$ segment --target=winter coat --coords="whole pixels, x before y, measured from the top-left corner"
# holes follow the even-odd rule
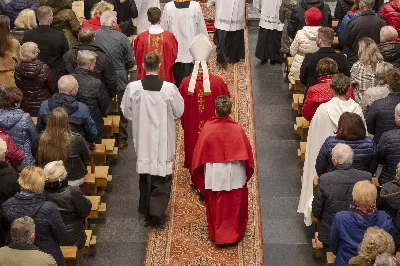
[[[93,30],[97,30],[101,28],[100,17],[101,16],[96,16],[87,20],[84,20],[81,25],[82,28],[89,27],[93,29]],[[120,28],[118,24],[117,24],[115,28],[116,31],[120,31]]]
[[[92,76],[92,72],[88,70],[81,68],[77,68],[73,75],[78,82],[79,86],[78,94],[76,96],[76,100],[84,104],[89,108],[91,117],[95,121],[96,125],[97,132],[103,132],[104,124],[103,117],[107,116],[111,111],[111,99],[104,86],[100,80]]]
[[[78,34],[81,28],[80,23],[77,18],[75,12],[70,8],[65,8],[61,9],[53,8],[53,14],[54,12],[52,27],[53,27],[58,30],[63,32],[68,42],[69,48],[71,48],[79,43],[78,38]]]
[[[302,112],[303,116],[306,120],[311,121],[314,115],[318,108],[321,104],[330,101],[334,96],[332,90],[330,87],[330,82],[333,76],[324,76],[319,79],[320,83],[311,87],[310,88],[307,93],[307,96],[302,108]],[[353,89],[350,87],[345,95],[347,99],[354,99]]]
[[[23,61],[19,63],[16,67],[14,75],[16,84],[19,89],[23,92],[23,98],[21,102],[21,109],[30,114],[31,116],[36,117],[38,113],[40,106],[44,100],[48,99],[51,95],[57,91],[57,88],[53,88],[53,83],[51,79],[51,70],[46,64],[41,61],[36,59],[31,62]]]
[[[397,129],[398,127],[395,122],[394,114],[396,105],[400,103],[400,93],[390,92],[387,97],[380,99],[376,100],[371,106],[368,111],[366,118],[366,123],[368,132],[374,135],[374,142],[377,144],[379,140],[383,133],[390,130]]]
[[[326,27],[332,27],[332,18],[330,8],[323,0],[301,0],[298,5],[294,8],[289,20],[287,32],[289,37],[293,39],[295,38],[297,32],[305,26],[305,19],[304,14],[309,8],[316,7],[321,11],[322,15],[322,19],[320,25]]]
[[[122,22],[125,22],[134,19],[138,17],[138,10],[136,6],[136,4],[134,0],[127,0],[123,1],[119,0],[108,0],[105,2],[108,2],[114,5],[114,11],[116,11],[118,15],[118,20],[118,24]]]
[[[0,248],[0,265],[18,265],[41,266],[57,266],[56,262],[52,256],[40,250],[35,246],[31,244],[24,243],[20,243],[16,244],[12,243],[7,247]]]
[[[392,220],[394,225],[396,225],[396,222],[397,214],[400,210],[400,185],[397,180],[396,182],[395,180],[386,183],[382,185],[382,188],[379,195],[378,206],[378,208],[384,211],[390,216]]]
[[[90,158],[90,152],[84,139],[81,135],[72,132],[72,135],[68,149],[67,160],[65,164],[66,169],[68,174],[66,179],[69,181],[74,181],[83,178],[87,173],[87,163]],[[38,149],[40,140],[40,136],[37,136],[34,140],[32,144],[32,154],[36,159],[38,155]],[[39,165],[40,167],[44,167],[44,165]]]
[[[91,116],[89,108],[84,104],[77,101],[73,96],[61,93],[54,94],[50,99],[43,102],[40,108],[37,123],[37,129],[39,133],[43,132],[45,128],[47,123],[47,119],[51,111],[58,107],[62,107],[66,109],[68,113],[69,117],[69,121],[71,128],[72,132],[78,133],[86,139],[89,143],[93,143],[97,134],[96,125]]]
[[[378,211],[374,214],[356,214],[352,211],[343,211],[336,214],[332,222],[330,237],[330,249],[336,256],[335,261],[333,265],[336,266],[348,265],[350,259],[358,255],[358,249],[364,237],[364,233],[369,227],[376,226],[389,233],[395,239],[395,229],[391,219],[385,211]]]
[[[379,12],[379,16],[385,20],[387,25],[392,27],[396,29],[399,35],[400,35],[400,4],[400,0],[392,0],[388,3],[384,4],[381,8]],[[400,36],[397,39],[397,42],[400,42]]]
[[[112,60],[102,49],[97,46],[90,44],[79,44],[68,51],[63,57],[67,70],[70,74],[74,73],[74,72],[77,67],[77,57],[78,51],[87,50],[97,53],[95,69],[92,75],[101,80],[106,87],[108,92],[111,97],[115,97],[116,93],[117,83],[116,71]]]
[[[18,42],[22,43],[21,42],[23,38],[24,33],[28,30],[30,29],[25,29],[15,28],[10,32],[14,37],[14,38],[18,40]]]
[[[343,211],[350,210],[350,205],[352,201],[352,192],[355,182],[366,180],[371,181],[372,177],[371,173],[355,169],[351,166],[343,165],[339,165],[331,172],[325,173],[319,177],[317,186],[315,190],[312,205],[312,211],[313,215],[320,223],[318,234],[318,238],[325,246],[329,246],[330,242],[330,232],[332,220],[336,213]]]
[[[290,69],[289,78],[290,81],[293,85],[295,82],[295,80],[299,78],[300,70],[305,55],[309,53],[314,53],[319,49],[316,42],[316,39],[320,26],[306,26],[298,31],[290,47],[290,53],[294,58]]]
[[[7,145],[7,150],[5,159],[7,163],[8,163],[14,168],[18,168],[22,163],[24,159],[24,152],[17,146],[12,138],[8,135],[4,133],[5,129],[1,128],[0,129],[0,137]]]
[[[4,132],[12,138],[17,146],[24,152],[24,158],[23,165],[34,165],[35,161],[31,153],[31,145],[34,138],[36,137],[37,133],[34,123],[32,119],[28,113],[24,113],[21,109],[10,109],[8,110],[4,109],[0,109],[0,128],[4,128]]]
[[[370,107],[372,103],[379,99],[385,98],[390,92],[387,85],[377,85],[377,86],[369,88],[364,92],[362,100],[359,103],[363,111],[364,116],[366,116]]]
[[[348,11],[350,11],[354,4],[354,0],[338,0],[335,8],[334,15],[335,19],[341,20],[344,18]]]
[[[53,256],[59,266],[64,266],[66,265],[60,246],[66,234],[66,233],[62,219],[57,207],[54,203],[47,201],[42,193],[29,194],[29,193],[19,192],[12,198],[3,203],[2,209],[10,224],[16,219],[25,216],[30,216],[35,221],[35,240],[34,245],[44,252],[45,252]]]
[[[340,23],[338,28],[337,29],[337,35],[340,41],[342,34],[347,27],[349,22],[354,19],[360,16],[361,14],[361,12],[352,12],[347,14],[346,14],[342,20],[338,22]]]
[[[0,185],[1,183],[0,190],[0,206],[6,201],[11,198],[18,192],[20,191],[20,187],[18,183],[19,174],[6,162],[4,161],[0,161]]]
[[[21,11],[25,9],[29,9],[34,10],[35,14],[39,6],[37,2],[34,0],[10,0],[12,1],[7,4],[6,5],[4,11],[4,15],[8,16],[10,20],[10,28],[13,29],[15,25],[14,24],[15,21]]]
[[[45,195],[48,200],[52,202],[57,206],[62,218],[67,233],[65,239],[64,237],[63,245],[72,246],[76,246],[80,249],[84,247],[86,241],[86,237],[84,223],[85,218],[89,215],[92,206],[91,201],[87,199],[78,186],[67,186],[69,185],[58,186],[54,188],[50,188],[46,185]]]
[[[362,11],[360,16],[350,21],[345,29],[341,35],[341,38],[339,39],[340,45],[344,46],[349,47],[348,60],[350,67],[358,60],[358,43],[360,39],[364,37],[368,37],[374,40],[378,45],[380,42],[380,29],[386,25],[385,21],[377,16],[372,10]]]
[[[339,143],[343,143],[350,146],[354,153],[353,163],[352,165],[355,169],[365,171],[370,171],[370,164],[375,155],[374,148],[374,144],[373,140],[369,137],[365,137],[364,139],[352,141],[348,140],[340,140],[335,137],[337,136],[331,136],[326,139],[321,148],[318,155],[315,168],[316,166],[317,175],[320,176],[324,174],[335,170],[335,167],[332,162],[332,149]]]
[[[11,43],[12,41],[11,49],[6,52],[4,56],[0,57],[0,77],[1,85],[5,87],[14,87],[16,86],[14,78],[14,73],[16,64],[19,62],[20,58],[20,45],[18,41],[16,39],[12,38]]]
[[[400,43],[381,43],[383,44],[379,44],[378,47],[383,57],[385,62],[391,63],[394,67],[399,68],[400,66]]]
[[[382,171],[378,179],[381,185],[391,181],[395,178],[397,165],[400,161],[400,129],[390,130],[383,133],[381,137],[377,146],[377,150],[376,159],[377,162],[383,165]]]
[[[281,46],[281,52],[287,54],[291,53],[290,52],[290,46],[292,42],[292,40],[288,35],[288,24],[293,10],[298,4],[298,0],[282,0],[282,1],[279,12],[279,19],[284,25],[282,33]]]

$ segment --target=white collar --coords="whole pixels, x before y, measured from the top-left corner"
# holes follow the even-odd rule
[[[151,25],[149,29],[149,34],[160,34],[164,32],[164,31],[161,26],[162,25]]]

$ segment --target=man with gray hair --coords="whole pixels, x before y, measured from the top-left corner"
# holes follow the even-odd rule
[[[400,262],[398,261],[396,257],[391,254],[387,253],[385,253],[376,257],[375,262],[373,265],[374,266],[400,266]]]
[[[95,67],[97,54],[94,52],[86,50],[82,50],[78,51],[77,62],[78,67],[75,70],[73,76],[78,81],[79,89],[75,99],[84,104],[89,108],[91,116],[96,123],[97,135],[95,141],[98,145],[102,143],[104,123],[103,118],[109,114],[111,110],[111,99],[103,83],[92,75]]]
[[[65,75],[60,78],[58,82],[59,93],[55,94],[50,98],[42,103],[39,111],[37,123],[37,131],[42,132],[46,129],[47,119],[51,111],[58,107],[62,107],[67,111],[72,132],[78,133],[84,137],[88,143],[94,143],[97,135],[96,123],[93,120],[90,114],[89,108],[84,104],[80,102],[75,98],[78,92],[78,88],[79,88],[77,80],[71,75]]]
[[[134,61],[133,50],[129,40],[124,34],[116,31],[115,27],[117,24],[117,13],[114,11],[106,11],[101,15],[100,20],[102,26],[96,33],[95,45],[102,49],[112,61],[116,70],[118,106],[120,104],[125,90],[128,84],[128,78],[127,71],[134,67]],[[119,134],[117,138],[120,150],[126,147],[128,134],[127,130],[128,122],[122,114],[119,107],[120,123]]]
[[[363,180],[372,180],[372,175],[368,172],[355,169],[352,165],[354,154],[350,146],[339,142],[332,150],[332,160],[335,170],[321,175],[318,179],[318,184],[315,190],[312,205],[312,214],[320,223],[320,229],[318,235],[318,239],[326,246],[330,246],[330,231],[332,220],[336,213],[342,211],[350,210],[350,204],[352,201],[352,192],[354,184]]]
[[[385,26],[386,26],[386,22],[382,18],[378,17],[372,9],[374,6],[375,0],[360,0],[359,4],[360,16],[350,21],[347,26],[339,40],[341,45],[349,47],[348,60],[350,68],[358,59],[358,43],[360,39],[364,37],[368,37],[374,40],[378,45],[380,42],[380,29]]]
[[[25,216],[20,218],[16,219],[12,222],[10,234],[11,234],[11,242],[9,246],[0,248],[0,265],[19,265],[42,266],[56,266],[57,264],[53,257],[50,255],[41,251],[33,244],[35,239],[35,225],[33,219],[27,216]]]
[[[397,42],[398,36],[399,38],[398,33],[396,29],[391,26],[386,26],[381,29],[380,34],[380,42],[381,42],[378,46],[379,49],[383,57],[384,61],[393,64],[394,67],[400,67],[400,43]]]

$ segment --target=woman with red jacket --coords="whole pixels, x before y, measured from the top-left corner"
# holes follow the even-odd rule
[[[82,23],[81,28],[88,27],[92,28],[93,30],[97,30],[101,28],[100,18],[102,14],[106,11],[114,11],[114,5],[110,3],[104,1],[100,1],[102,2],[98,2],[96,5],[95,4],[91,12],[91,19],[87,20],[84,20]],[[118,24],[117,24],[115,30],[120,32],[120,28]]]
[[[302,112],[303,116],[306,120],[311,121],[317,109],[321,104],[329,101],[334,97],[333,93],[330,87],[330,82],[334,75],[338,73],[338,64],[332,59],[327,57],[320,60],[317,65],[317,71],[320,77],[319,80],[319,84],[310,87],[308,91],[306,96],[306,100],[303,105]],[[354,96],[352,88],[350,87],[346,94],[346,98],[354,100]]]
[[[391,26],[395,28],[399,34],[399,37],[397,38],[397,42],[400,42],[400,0],[393,0],[383,5],[379,12],[379,16],[385,20],[387,25],[387,26]]]
[[[5,157],[5,161],[9,163],[12,167],[17,168],[22,164],[24,157],[24,152],[20,149],[18,147],[10,136],[4,133],[4,128],[0,128],[0,139],[1,139],[6,143],[7,147],[7,149]]]

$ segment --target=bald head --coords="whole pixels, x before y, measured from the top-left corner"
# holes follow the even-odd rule
[[[78,91],[78,83],[76,79],[71,75],[65,75],[61,77],[58,82],[59,93],[62,93],[67,94],[75,97]]]
[[[350,164],[350,166],[353,162],[353,159],[354,155],[353,151],[351,147],[347,145],[342,143],[338,143],[332,150],[332,161],[334,165]]]

